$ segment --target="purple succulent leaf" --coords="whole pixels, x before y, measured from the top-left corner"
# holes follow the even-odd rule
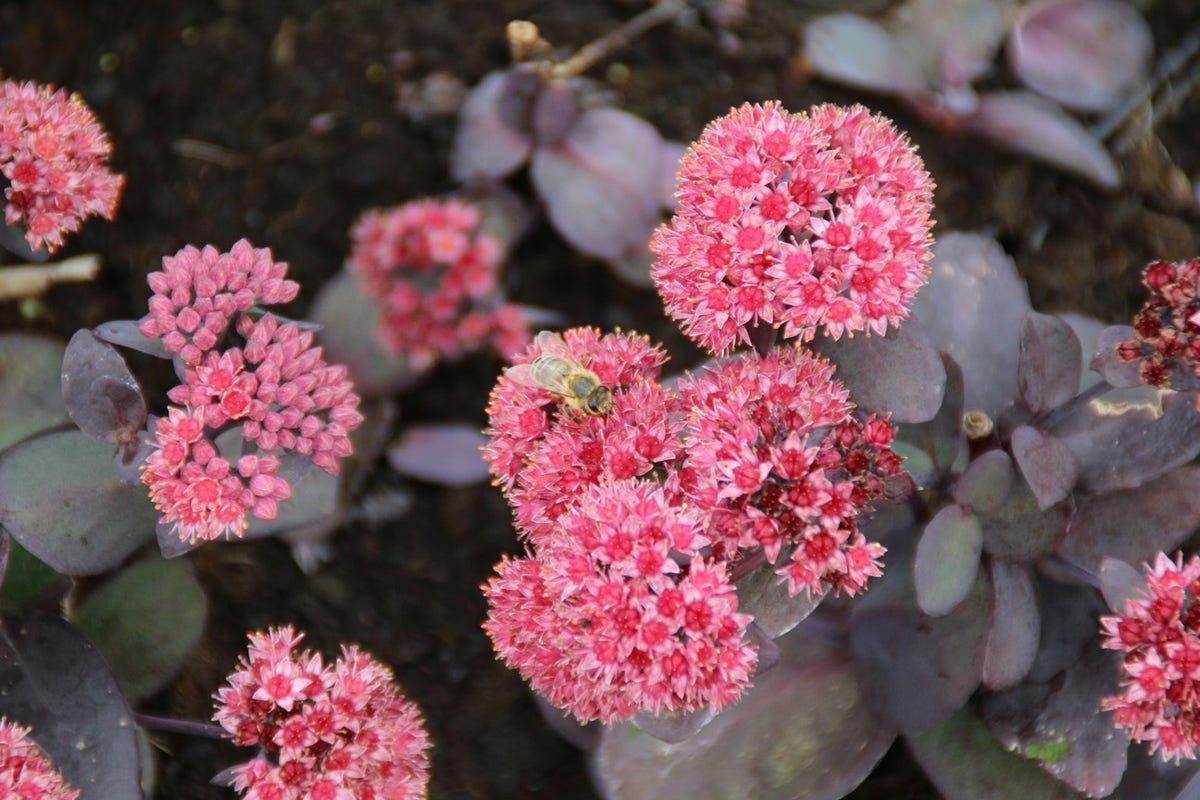
[[[568,135],[577,122],[581,112],[577,91],[570,81],[554,80],[547,80],[542,82],[532,105],[530,123],[536,147],[557,145]]]
[[[533,692],[532,697],[540,716],[553,731],[580,750],[591,751],[594,747],[599,736],[602,726],[598,721],[582,725],[569,713],[553,705],[540,694]]]
[[[647,712],[640,712],[631,719],[632,724],[642,731],[660,741],[670,744],[678,744],[685,741],[695,735],[717,715],[708,708],[704,707],[682,715],[657,715]]]
[[[61,389],[65,406],[73,421],[88,435],[110,444],[126,444],[135,442],[137,433],[144,426],[147,416],[146,402],[138,384],[121,355],[109,344],[97,338],[87,329],[77,332],[68,343],[62,362]]]
[[[1082,352],[1080,342],[1069,325],[1058,317],[1030,311],[1022,321],[1018,373],[1018,381],[1022,397],[1032,413],[1038,414],[1058,406],[1072,398],[1078,391],[1082,370]]]
[[[1025,679],[1027,683],[1047,683],[1076,664],[1085,652],[1098,647],[1095,640],[1098,627],[1097,616],[1107,612],[1099,595],[1092,587],[1067,584],[1041,577],[1036,583],[1040,614],[1042,624],[1037,656]]]
[[[673,745],[645,735],[630,723],[605,728],[593,756],[592,771],[601,796],[609,800],[655,800],[668,797],[686,797],[695,800],[835,800],[846,795],[865,778],[894,741],[895,731],[878,721],[867,706],[854,675],[853,662],[844,649],[814,643],[797,631],[782,640],[784,655],[779,665],[755,680],[755,684],[737,704],[725,709],[691,738]],[[779,748],[784,742],[790,758],[779,758]]]
[[[946,471],[967,458],[967,442],[962,430],[963,398],[964,387],[962,371],[952,359],[943,353],[941,359],[946,381],[942,403],[934,418],[928,422],[917,424],[900,424],[894,447],[906,457],[905,470],[912,472],[918,485],[925,484],[918,472],[923,465],[917,461],[926,461],[938,471]],[[914,455],[924,454],[924,459],[913,459]]]
[[[1119,559],[1106,556],[1102,558],[1099,570],[1099,587],[1105,601],[1112,610],[1123,613],[1128,601],[1141,595],[1146,587],[1145,574],[1127,562]]]
[[[963,120],[963,128],[986,137],[1001,145],[1087,179],[1103,189],[1114,190],[1120,186],[1121,180],[1117,166],[1103,144],[1077,120],[1053,102],[1030,92],[1012,91],[982,94],[976,113]]]
[[[465,182],[480,178],[500,179],[512,173],[525,163],[533,149],[533,137],[522,125],[524,114],[514,108],[522,98],[527,107],[537,84],[529,85],[531,76],[518,71],[510,70],[489,73],[468,94],[460,112],[451,152],[451,173],[456,181]]]
[[[12,552],[12,537],[6,530],[0,527],[0,591],[4,586],[4,580],[7,574],[10,553]]]
[[[951,356],[963,371],[966,410],[982,410],[994,419],[1018,397],[1017,374],[1020,324],[1030,306],[1028,291],[1012,260],[992,238],[974,233],[951,232],[941,236],[935,246],[930,280],[914,299],[911,311],[913,317],[921,321],[935,347]]]
[[[891,95],[927,92],[932,89],[919,64],[902,51],[892,33],[872,20],[856,14],[839,13],[819,17],[809,22],[804,31],[804,53],[808,65],[823,78],[856,88]]]
[[[1078,476],[1078,465],[1071,450],[1058,439],[1030,426],[1016,427],[1010,437],[1013,456],[1028,486],[1036,498],[1039,509],[1044,511],[1069,497]]]
[[[964,89],[969,92],[971,83],[992,70],[994,61],[1006,34],[1006,19],[1014,0],[908,0],[895,13],[893,27],[898,47],[910,61],[920,64],[928,82],[944,94],[953,95]]]
[[[1034,662],[1038,651],[1041,623],[1036,592],[1030,567],[993,558],[989,563],[993,592],[993,617],[985,649],[982,679],[984,686],[993,690],[1011,687],[1021,681],[1028,673]]]
[[[145,487],[120,483],[112,471],[112,448],[97,442],[76,429],[45,434],[24,442],[0,455],[0,521],[25,549],[60,573],[72,575],[100,574],[117,566],[127,555],[150,539],[158,515],[147,496]]]
[[[1023,684],[1007,690],[986,695],[980,701],[980,716],[1003,746],[1037,761],[1050,774],[1090,797],[1104,797],[1116,789],[1125,770],[1129,739],[1114,729],[1111,712],[1099,712],[1101,698],[1117,693],[1120,655],[1094,646],[1080,660],[1050,682]]]
[[[1043,0],[1025,6],[1014,20],[1008,42],[1008,53],[1011,66],[1018,79],[1028,87],[1072,109],[1093,112],[1113,109],[1146,81],[1153,53],[1153,39],[1146,21],[1132,6],[1116,0]]]
[[[206,542],[202,539],[186,540],[181,540],[178,534],[173,530],[173,526],[159,523],[156,527],[155,533],[160,555],[164,558],[171,559],[184,555],[196,549]]]
[[[1147,753],[1145,747],[1130,747],[1128,754],[1128,765],[1120,784],[1107,800],[1145,800],[1149,798],[1162,798],[1170,800],[1200,800],[1200,774],[1195,761],[1187,761],[1177,765]]]
[[[61,382],[61,371],[64,349],[61,344],[48,338],[25,334],[2,334],[0,338],[0,436],[0,452],[32,435],[66,423],[70,419],[62,401]]]
[[[789,595],[785,582],[777,575],[773,566],[765,564],[737,581],[738,611],[751,615],[764,634],[771,638],[777,638],[789,632],[812,613],[825,597],[824,593],[811,596],[804,592],[794,596]]]
[[[507,253],[531,230],[538,220],[539,212],[531,201],[506,185],[489,179],[475,181],[455,194],[481,211],[477,230],[498,239]]]
[[[393,355],[375,338],[380,319],[374,300],[364,294],[356,277],[342,271],[321,287],[312,307],[311,317],[323,326],[317,337],[328,361],[345,365],[357,391],[364,396],[380,396],[402,391],[414,384],[421,373],[414,371],[408,360]]]
[[[978,519],[960,505],[949,505],[941,509],[925,527],[918,540],[914,561],[914,582],[917,604],[924,613],[934,617],[946,616],[970,594],[978,573],[982,548],[982,530]]]
[[[867,414],[891,414],[893,423],[921,423],[933,419],[942,404],[947,374],[937,351],[918,320],[910,320],[900,328],[890,328],[886,336],[869,336],[843,337],[836,341],[825,337],[813,342],[814,348],[837,366],[837,376],[846,386],[854,403]]]
[[[1137,361],[1125,361],[1119,358],[1116,351],[1117,346],[1123,342],[1135,338],[1132,326],[1110,326],[1100,334],[1090,366],[1093,370],[1097,372],[1112,386],[1118,388],[1135,387],[1141,385]]]
[[[136,433],[134,441],[117,449],[113,456],[112,464],[115,475],[120,482],[133,485],[140,485],[142,476],[141,466],[157,446],[154,439],[152,424],[156,418],[151,415],[147,419],[147,427]]]
[[[31,613],[17,617],[5,617],[0,632],[0,715],[33,728],[32,737],[70,784],[80,790],[79,800],[141,800],[138,747],[133,715],[100,653],[77,629],[57,617]]]
[[[1171,552],[1181,545],[1200,524],[1200,467],[1189,465],[1171,472],[1136,489],[1116,491],[1089,497],[1080,503],[1067,532],[1056,548],[1059,555],[1089,570],[1099,571],[1106,556],[1134,564],[1151,561],[1158,552]]]
[[[648,248],[644,243],[635,247],[631,250],[614,259],[607,259],[605,263],[613,275],[631,286],[641,289],[652,289],[654,285],[651,271],[655,258]]]
[[[661,136],[649,123],[627,112],[610,108],[596,108],[584,112],[566,138],[559,145],[536,148],[529,175],[554,227],[569,243],[585,254],[603,260],[618,258],[636,247],[645,247],[659,218]]]
[[[110,344],[124,347],[153,356],[165,359],[170,358],[171,354],[167,352],[160,338],[149,338],[143,335],[139,328],[139,320],[119,320],[104,323],[93,328],[92,332],[95,337]]]
[[[1097,493],[1137,487],[1189,462],[1200,453],[1200,415],[1196,413],[1194,394],[1125,389],[1113,392],[1091,401],[1055,428],[1053,432],[1073,453],[1079,466],[1078,492]]]
[[[432,424],[409,425],[397,440],[387,450],[388,461],[394,470],[406,476],[445,486],[468,486],[488,479],[488,464],[482,459],[481,448],[489,441],[476,426],[460,423]]]
[[[1032,561],[1051,553],[1066,531],[1072,508],[1070,501],[1061,502],[1047,509],[1041,509],[1036,497],[1024,481],[1017,481],[1003,504],[993,510],[977,514],[983,529],[983,548],[991,556],[1012,561]]]
[[[1101,334],[1110,325],[1099,320],[1084,315],[1067,312],[1055,315],[1070,326],[1081,346],[1082,368],[1079,391],[1083,391],[1101,380],[1101,376],[1091,369],[1091,364]]]
[[[281,459],[280,475],[289,469],[289,461],[300,467],[299,476],[291,479],[292,497],[279,503],[277,516],[269,521],[250,516],[243,538],[258,538],[270,535],[278,535],[297,529],[328,524],[334,524],[342,518],[339,492],[340,480],[321,469],[311,467],[311,463],[307,458],[294,454],[285,454]]]
[[[851,619],[850,640],[862,688],[872,708],[905,733],[917,733],[948,718],[967,701],[979,684],[982,671],[983,653],[992,614],[991,591],[988,576],[981,572],[968,597],[946,616],[934,618],[924,615],[916,605],[912,579],[913,572],[911,548],[902,536],[888,538],[887,570],[855,605]]]
[[[658,192],[659,203],[664,210],[669,211],[674,210],[676,203],[676,192],[678,188],[678,173],[680,160],[688,150],[689,144],[670,140],[663,140],[660,145],[659,156],[659,169]]]
[[[952,490],[952,494],[956,502],[972,511],[989,512],[996,510],[1010,495],[1016,475],[1011,458],[1003,450],[993,449],[975,457],[957,480]]]
[[[963,708],[938,726],[917,735],[907,735],[904,740],[927,776],[946,800],[1008,800],[1015,797],[1024,800],[1080,800],[1078,794],[1037,767],[1034,762],[1005,750],[970,708]]]

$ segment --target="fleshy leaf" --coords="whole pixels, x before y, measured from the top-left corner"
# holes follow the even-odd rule
[[[678,179],[679,163],[689,146],[685,143],[669,140],[663,140],[660,145],[659,154],[658,200],[661,207],[665,210],[673,210],[676,204],[675,194],[678,188]]]
[[[1132,326],[1112,326],[1103,330],[1097,342],[1090,366],[1114,387],[1119,388],[1135,387],[1141,385],[1138,373],[1138,361],[1123,361],[1117,356],[1116,348],[1120,343],[1135,338]]]
[[[1101,561],[1099,570],[1100,588],[1105,601],[1111,609],[1123,613],[1128,601],[1141,595],[1146,585],[1145,575],[1129,563],[1116,558],[1104,557]]]
[[[644,248],[659,220],[660,155],[662,139],[654,127],[640,118],[618,109],[594,108],[583,113],[567,137],[558,145],[537,148],[531,161],[530,177],[545,206],[548,217],[562,237],[583,253],[604,260],[616,259],[636,248]]]
[[[982,410],[995,420],[1018,396],[1017,373],[1020,322],[1030,308],[1028,292],[1011,259],[993,239],[979,234],[951,232],[941,236],[935,246],[930,281],[914,299],[911,314],[921,321],[936,348],[950,355],[963,371],[965,410]]]
[[[982,94],[976,112],[964,121],[964,128],[983,135],[1004,146],[1085,178],[1104,189],[1115,190],[1121,182],[1117,166],[1101,142],[1078,121],[1053,102],[1028,92],[1013,91]]]
[[[648,712],[640,712],[630,721],[642,731],[663,742],[670,744],[677,744],[690,738],[696,734],[717,715],[709,708],[701,708],[688,713],[679,715],[655,715]]]
[[[458,125],[452,145],[451,172],[456,181],[465,182],[480,178],[500,179],[515,171],[525,162],[532,150],[533,144],[532,135],[518,128],[505,112],[515,88],[522,88],[532,77],[512,70],[488,73],[469,93],[459,113]]]
[[[482,459],[481,448],[488,441],[476,426],[459,423],[409,425],[387,451],[388,462],[396,471],[404,475],[437,484],[448,486],[465,486],[485,481],[488,477],[488,464]]]
[[[61,371],[64,349],[59,343],[44,337],[24,334],[0,334],[0,452],[34,434],[67,422],[69,418],[62,402]]]
[[[1063,404],[1077,393],[1082,369],[1082,353],[1080,343],[1069,325],[1058,317],[1030,311],[1022,321],[1018,378],[1021,395],[1032,413],[1038,414]]]
[[[32,728],[35,740],[70,784],[81,791],[80,800],[141,800],[138,754],[133,716],[97,648],[73,627],[58,618],[40,614],[30,614],[19,617],[6,617],[0,630],[0,714]]]
[[[919,66],[913,64],[899,48],[892,34],[874,21],[856,14],[843,13],[821,16],[809,22],[804,31],[804,49],[807,62],[821,77],[856,88],[887,94],[902,94],[926,91],[930,88]]]
[[[64,403],[72,419],[83,432],[105,443],[127,445],[137,443],[137,433],[145,425],[147,414],[146,403],[139,385],[124,360],[111,345],[98,339],[91,331],[85,329],[77,332],[68,343],[62,363],[61,387]]]
[[[119,320],[101,324],[92,329],[92,333],[96,338],[114,345],[125,347],[153,356],[164,359],[171,358],[160,338],[149,338],[143,335],[138,326],[139,322],[135,320]]]
[[[993,617],[985,651],[982,681],[988,689],[1001,689],[1016,685],[1028,672],[1037,656],[1041,624],[1036,595],[1030,568],[1024,565],[1013,564],[997,559],[989,561],[993,592]]]
[[[978,685],[982,671],[983,651],[991,621],[991,591],[987,573],[981,572],[968,597],[946,616],[933,618],[922,613],[916,606],[912,581],[912,559],[900,537],[891,537],[886,543],[889,549],[887,569],[855,606],[851,619],[850,638],[860,682],[873,709],[908,734],[921,731],[946,719],[966,702]]]
[[[1128,4],[1114,0],[1043,0],[1025,6],[1014,21],[1008,42],[1010,62],[1018,79],[1028,87],[1070,108],[1085,111],[1104,111],[1115,107],[1137,87],[1145,82],[1153,52],[1153,40],[1148,25],[1139,13]]]
[[[972,711],[964,708],[936,727],[918,735],[906,737],[906,741],[915,758],[946,800],[1059,800],[1081,800],[1080,796],[1064,784],[1052,778],[1031,761],[1004,749]]]
[[[3,584],[0,588],[0,611],[9,612],[19,609],[28,602],[38,597],[64,577],[31,554],[5,531],[4,537],[8,542],[8,555]]]
[[[1095,591],[1089,586],[1070,585],[1044,578],[1036,580],[1040,616],[1042,623],[1037,656],[1025,680],[1030,683],[1047,683],[1076,664],[1086,651],[1096,648],[1097,616],[1107,612]]]
[[[909,320],[900,328],[890,327],[886,336],[869,336],[843,337],[836,341],[826,338],[816,340],[814,348],[837,366],[837,378],[845,384],[855,404],[867,413],[883,414],[891,411],[893,423],[920,423],[933,419],[942,403],[947,375],[937,350],[917,320]]]
[[[964,600],[970,592],[978,572],[982,550],[982,530],[978,520],[972,513],[957,505],[950,505],[941,509],[925,527],[918,540],[914,562],[914,584],[918,607],[931,616],[940,617],[948,613]]]
[[[887,750],[896,734],[885,725],[881,725],[867,707],[854,677],[852,661],[843,650],[813,644],[795,632],[784,640],[784,661],[754,682],[755,686],[735,705],[723,711],[691,739],[670,745],[643,733],[630,723],[604,729],[594,755],[593,772],[601,795],[608,800],[660,800],[665,797],[698,800],[837,800],[860,783]]]
[[[944,471],[965,460],[968,454],[967,443],[962,427],[964,383],[961,370],[949,356],[942,354],[942,363],[947,378],[942,403],[935,417],[927,423],[913,424],[901,424],[898,428],[896,447],[905,450],[902,454],[907,458],[911,449],[919,449],[938,470]],[[906,462],[906,470],[912,471],[910,464]]]
[[[1011,458],[1002,449],[994,449],[985,452],[974,458],[957,480],[952,490],[952,494],[956,502],[972,511],[987,512],[997,509],[1008,497],[1011,492],[1016,475]]]
[[[1078,490],[1084,492],[1104,492],[1137,487],[1190,461],[1200,453],[1200,419],[1192,395],[1127,389],[1105,395],[1093,400],[1054,429],[1053,433],[1071,449],[1079,466]]]
[[[1049,682],[1022,684],[1011,689],[987,695],[980,702],[980,716],[1002,745],[1039,762],[1047,772],[1090,797],[1105,797],[1117,787],[1124,772],[1129,741],[1125,735],[1114,730],[1111,712],[1099,712],[1101,699],[1117,692],[1120,656],[1095,646],[1086,651],[1082,659]]]
[[[73,575],[97,574],[113,568],[135,549],[150,539],[158,516],[143,486],[119,483],[112,470],[112,449],[75,429],[43,435],[17,445],[0,457],[0,521],[28,551],[61,573]]]
[[[1178,766],[1147,753],[1145,748],[1136,746],[1129,749],[1127,769],[1118,788],[1109,796],[1109,800],[1146,800],[1150,798],[1163,798],[1167,800],[1200,800],[1200,776],[1195,761],[1186,761]]]
[[[1012,432],[1011,443],[1013,455],[1028,486],[1037,499],[1038,507],[1043,511],[1064,500],[1070,495],[1078,476],[1078,466],[1070,449],[1061,441],[1030,426],[1019,426]]]
[[[770,638],[777,638],[789,632],[810,615],[820,604],[826,594],[812,595],[802,592],[793,597],[789,595],[785,581],[777,574],[773,566],[767,565],[757,569],[737,581],[738,609],[740,613],[750,614],[763,633]]]
[[[72,620],[99,648],[127,699],[134,701],[144,699],[163,688],[182,666],[202,635],[206,613],[206,599],[190,563],[182,560],[168,561],[150,558],[128,566],[105,583],[85,600]]]
[[[1080,503],[1067,533],[1057,546],[1057,553],[1085,568],[1098,572],[1106,555],[1133,564],[1151,561],[1158,552],[1172,552],[1183,543],[1200,524],[1200,467],[1188,465],[1135,489],[1118,491],[1090,497]]]
[[[1071,510],[1070,501],[1064,501],[1044,510],[1040,508],[1037,499],[1024,481],[1017,481],[1006,501],[994,510],[978,513],[984,536],[983,542],[984,550],[991,556],[1016,561],[1031,561],[1051,553],[1066,530]]]
[[[356,278],[343,270],[320,288],[311,310],[311,318],[323,326],[317,338],[329,363],[345,364],[357,391],[364,396],[385,395],[404,390],[413,384],[420,374],[413,371],[408,361],[391,355],[375,338],[380,316],[374,300],[364,295]]]

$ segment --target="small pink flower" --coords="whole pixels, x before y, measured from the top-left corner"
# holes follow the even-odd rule
[[[720,355],[739,343],[751,344],[749,330],[755,326],[783,327],[784,336],[811,339],[819,325],[833,338],[865,329],[881,334],[907,317],[909,302],[928,277],[933,184],[913,146],[884,117],[872,115],[864,107],[817,106],[808,114],[790,114],[775,102],[743,106],[710,124],[680,162],[677,208],[671,221],[657,230],[650,245],[657,258],[653,277],[669,313],[695,342]]]
[[[1194,556],[1185,563],[1181,554],[1173,560],[1160,552],[1152,567],[1148,566],[1147,584],[1141,596],[1127,601],[1123,612],[1100,619],[1105,648],[1123,651],[1123,693],[1102,700],[1101,710],[1112,711],[1114,724],[1125,729],[1132,740],[1149,742],[1151,752],[1158,752],[1163,760],[1194,759],[1200,742],[1200,607],[1193,601],[1200,589],[1200,557]]]
[[[846,389],[834,379],[832,365],[802,349],[775,349],[762,358],[746,353],[721,360],[701,374],[685,378],[680,385],[681,405],[685,410],[685,456],[678,472],[670,475],[670,487],[681,499],[710,515],[715,555],[734,560],[743,549],[760,547],[788,580],[790,593],[818,593],[826,586],[852,595],[862,590],[868,578],[881,574],[878,560],[885,550],[879,544],[867,542],[857,528],[856,516],[883,493],[883,478],[897,474],[901,460],[889,449],[893,431],[886,421],[871,418],[864,426],[853,419]]]
[[[126,179],[109,171],[107,163],[112,147],[102,127],[78,94],[67,95],[66,91],[49,85],[0,80],[0,172],[8,181],[5,220],[10,224],[25,224],[27,241],[35,250],[44,247],[51,253],[63,244],[63,234],[77,231],[85,217],[95,215],[112,220]]]
[[[489,601],[489,617],[484,626],[503,661],[521,672],[535,690],[583,722],[594,720],[612,723],[641,712],[672,714],[708,707],[718,710],[737,700],[748,685],[758,656],[744,635],[749,616],[737,612],[737,597],[723,564],[706,561],[698,552],[706,543],[701,516],[690,510],[668,506],[664,492],[645,481],[627,480],[590,488],[531,556],[504,561],[484,589]]]
[[[1119,344],[1116,352],[1123,361],[1138,361],[1139,379],[1148,386],[1186,390],[1200,388],[1200,257],[1186,262],[1155,261],[1147,265],[1143,272],[1142,282],[1150,292],[1150,297],[1133,319],[1134,337]]]
[[[0,717],[0,797],[16,800],[74,800],[80,796],[80,790],[72,788],[31,738],[31,729]]]
[[[488,345],[507,357],[529,341],[528,326],[517,308],[505,305],[498,281],[504,249],[498,240],[481,230],[478,209],[459,200],[424,199],[393,208],[367,211],[352,229],[353,250],[346,266],[381,308],[377,336],[392,354],[408,359],[416,371],[427,369],[440,359],[453,358]]]
[[[356,647],[343,645],[339,660],[327,666],[316,652],[296,650],[304,636],[288,626],[251,634],[248,654],[217,693],[214,717],[236,744],[261,747],[265,752],[233,769],[233,787],[247,798],[308,798],[312,800],[337,800],[367,798],[425,798],[429,774],[429,740],[420,710],[400,692],[389,669]]]

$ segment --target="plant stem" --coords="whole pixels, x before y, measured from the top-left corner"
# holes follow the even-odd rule
[[[1078,410],[1082,406],[1114,388],[1106,380],[1100,380],[1062,405],[1039,414],[1029,423],[1033,426],[1048,432]]]
[[[151,730],[217,739],[224,738],[224,729],[216,724],[192,720],[140,713],[134,713],[135,721],[140,727]]]
[[[614,52],[622,48],[647,31],[661,24],[674,20],[686,10],[686,3],[682,0],[658,0],[653,6],[630,19],[617,28],[583,46],[567,59],[552,66],[549,71],[549,76],[554,79],[564,79],[578,76]]]

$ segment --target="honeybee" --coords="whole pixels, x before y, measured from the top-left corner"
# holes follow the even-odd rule
[[[542,352],[529,363],[512,366],[505,371],[506,376],[515,383],[546,390],[559,397],[568,407],[592,414],[606,414],[612,409],[612,392],[595,374],[574,360],[566,343],[558,333],[542,330],[535,339]]]

